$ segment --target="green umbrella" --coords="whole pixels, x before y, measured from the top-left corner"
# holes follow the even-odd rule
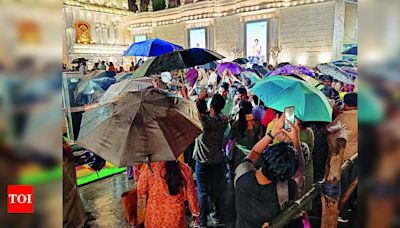
[[[276,76],[270,76],[257,82],[255,86],[252,88],[252,92],[260,98],[264,102],[267,107],[283,112],[286,106],[295,106],[295,116],[303,121],[313,121],[332,122],[332,108],[328,100],[323,93],[306,82],[292,77]]]

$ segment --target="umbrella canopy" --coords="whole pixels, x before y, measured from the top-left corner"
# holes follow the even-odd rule
[[[196,69],[192,68],[193,69],[189,69],[188,72],[186,72],[185,76],[187,79],[191,87],[192,86],[195,84],[195,83],[199,75],[199,73]]]
[[[99,78],[86,78],[80,82],[79,83],[76,88],[74,92],[74,95],[76,104],[81,105],[90,104],[98,102],[108,88],[109,87],[116,82],[115,78],[106,77],[103,77]]]
[[[248,59],[244,58],[238,58],[232,61],[239,64],[246,64],[250,61]]]
[[[321,85],[323,86],[323,84],[321,83],[316,79],[307,75],[301,74],[294,75],[294,74],[292,75],[288,75],[293,77],[304,81],[311,85],[311,86],[319,88],[318,87]]]
[[[339,68],[341,69],[347,74],[353,78],[353,79],[358,77],[358,71],[356,67],[353,67],[343,66]]]
[[[227,69],[229,69],[230,70],[232,74],[237,75],[244,71],[243,66],[242,68],[239,64],[232,62],[225,62],[223,63],[222,63],[217,66],[217,70],[218,74],[222,75],[223,72]]]
[[[268,74],[269,70],[263,66],[261,66],[257,64],[253,64],[252,69],[254,71],[260,76],[263,77],[267,74]]]
[[[252,84],[254,84],[262,78],[258,75],[257,74],[257,73],[250,71],[245,71],[240,73],[241,78],[248,78],[250,79]]]
[[[144,90],[154,85],[152,83],[153,78],[144,77],[143,78],[129,79],[127,79],[112,85],[107,89],[103,96],[99,99],[98,103],[104,103],[109,102],[124,93],[140,91]]]
[[[358,55],[358,46],[354,46],[349,48],[343,52],[342,53],[342,54],[351,55]]]
[[[151,162],[156,161],[162,161],[175,160],[194,140],[198,135],[202,133],[202,126],[199,118],[199,114],[195,102],[169,94],[157,89],[153,89],[137,92],[128,92],[112,102],[103,104],[83,114],[80,134],[76,143],[82,147],[88,149],[105,159],[120,167],[145,162],[148,157]]]
[[[271,76],[258,81],[251,91],[256,95],[264,102],[267,107],[283,112],[286,106],[295,106],[295,116],[303,121],[313,121],[332,122],[332,108],[330,105],[328,100],[323,93],[306,82],[292,77],[282,76]]]
[[[331,63],[339,67],[344,67],[342,66],[351,67],[356,67],[354,63],[350,61],[344,60],[338,60]]]
[[[200,68],[207,69],[215,69],[217,68],[218,62],[215,61],[201,65],[197,66]]]
[[[345,83],[350,84],[354,84],[352,80],[351,81],[351,77],[338,67],[332,64],[329,64],[325,63],[323,64],[318,64],[316,67],[322,74],[332,76],[332,78]]]
[[[310,76],[313,76],[314,74],[315,73],[311,70],[303,66],[285,65],[270,72],[269,75],[278,75],[297,74],[302,74]]]
[[[117,82],[119,82],[129,78],[132,76],[133,72],[122,72],[117,74],[116,73],[115,79],[116,77]]]
[[[128,49],[124,51],[123,56],[158,56],[175,51],[184,49],[181,46],[156,38],[152,39],[151,39],[144,41],[131,44],[129,48]]]
[[[79,64],[83,62],[87,62],[88,60],[84,58],[76,58],[78,59],[74,59],[71,63],[73,64],[77,64],[75,63]]]
[[[154,74],[158,74],[162,72],[175,70],[179,69],[183,69],[205,64],[216,60],[220,60],[225,57],[213,51],[207,49],[197,48],[192,48],[180,51],[176,51],[156,57],[147,61],[141,66],[136,70],[132,76],[133,78],[147,76]]]

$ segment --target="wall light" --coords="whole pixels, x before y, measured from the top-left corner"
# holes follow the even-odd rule
[[[322,63],[326,63],[331,61],[331,54],[328,52],[324,52],[320,54],[319,57],[319,61]]]
[[[297,63],[298,64],[304,66],[306,66],[308,58],[306,54],[299,54],[296,59]]]

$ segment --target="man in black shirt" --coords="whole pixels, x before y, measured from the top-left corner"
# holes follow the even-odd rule
[[[304,159],[301,151],[297,123],[291,126],[291,131],[289,132],[283,129],[284,121],[284,115],[279,119],[276,118],[274,128],[254,146],[252,150],[246,158],[235,170],[235,189],[237,217],[236,224],[236,228],[246,228],[261,227],[264,223],[269,222],[280,213],[285,202],[297,199],[297,187],[296,183],[292,178],[301,178],[304,174]],[[268,146],[273,140],[276,135],[281,132],[285,133],[291,140],[294,145],[283,142],[270,146]],[[255,165],[260,157],[261,159],[261,168],[256,170]]]

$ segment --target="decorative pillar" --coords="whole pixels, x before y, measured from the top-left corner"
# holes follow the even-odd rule
[[[141,0],[136,0],[137,11],[138,13],[141,12]]]
[[[153,4],[152,0],[150,0],[148,6],[148,12],[153,12]]]
[[[169,0],[165,0],[166,9],[170,8],[169,7]]]
[[[185,5],[185,0],[181,0],[181,2],[180,0],[181,6]]]

